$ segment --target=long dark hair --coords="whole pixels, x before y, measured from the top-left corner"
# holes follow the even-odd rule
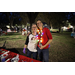
[[[36,25],[39,31],[41,32],[40,28],[37,26],[37,23]],[[37,32],[37,34],[38,34],[38,33]]]
[[[38,18],[37,21],[41,21],[43,24],[43,20],[40,18]],[[40,28],[37,26],[37,28],[38,28],[40,32],[41,32]],[[36,24],[37,25],[37,22]]]

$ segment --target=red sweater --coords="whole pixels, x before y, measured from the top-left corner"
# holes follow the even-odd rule
[[[43,38],[42,45],[44,45],[49,41],[47,40],[52,39],[52,37],[51,33],[49,29],[45,27],[44,29],[43,27],[43,31],[41,32],[43,32],[43,36],[41,36],[42,40]],[[47,45],[44,49],[50,48],[49,47],[49,45]],[[38,34],[38,39],[40,39],[40,35],[42,34]],[[38,43],[38,47],[41,47],[39,45],[39,41]]]

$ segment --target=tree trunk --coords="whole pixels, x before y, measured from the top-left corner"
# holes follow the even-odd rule
[[[10,23],[10,28],[12,28],[13,24],[13,20],[11,20]]]
[[[59,26],[59,34],[61,31],[61,26]]]
[[[30,30],[31,32],[32,22],[33,24],[35,20],[33,14],[31,14],[30,23]]]
[[[30,31],[31,33],[32,24],[32,22],[33,24],[35,20],[31,21],[30,22]]]
[[[28,15],[29,18],[30,24],[30,30],[31,32],[32,23],[36,22],[35,21],[36,16],[37,18],[38,13],[36,12],[37,13],[31,12],[26,14]]]
[[[50,29],[52,29],[52,27],[53,29],[52,24],[50,20],[49,23]]]
[[[21,35],[22,33],[22,24],[21,26]]]
[[[33,24],[35,20],[34,13],[33,14],[31,11],[29,20],[30,22],[30,30],[31,32],[32,22]]]
[[[50,19],[49,20],[49,25],[51,29]]]

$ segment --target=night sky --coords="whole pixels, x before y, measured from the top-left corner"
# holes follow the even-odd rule
[[[70,11],[67,18],[70,19],[70,13],[71,13]],[[0,14],[0,18],[2,14],[2,13],[1,11]],[[75,12],[73,12],[73,15],[75,15]],[[6,15],[4,14],[2,17],[4,17]],[[12,15],[12,12],[9,13]],[[61,12],[60,11],[60,13],[61,13]],[[18,14],[18,16],[19,16],[19,15]],[[66,16],[67,16],[67,15],[66,14]],[[20,20],[20,19],[19,18],[19,20]]]

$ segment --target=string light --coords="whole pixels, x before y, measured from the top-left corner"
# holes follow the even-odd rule
[[[43,36],[43,33],[42,34]]]
[[[37,34],[36,36],[38,36]]]
[[[40,35],[40,32],[39,33]]]
[[[36,39],[38,36],[39,35],[36,35]]]
[[[40,42],[38,41],[40,40],[36,40],[36,43]]]
[[[42,43],[42,40],[39,41]]]
[[[39,33],[39,30],[37,30],[37,33]]]
[[[42,33],[42,30],[41,31]]]
[[[38,28],[37,33],[40,34],[41,33],[41,36],[43,36],[43,33],[41,28],[41,32],[40,32]],[[42,44],[43,40],[42,38],[41,38],[37,41],[39,42],[39,40]],[[38,35],[36,35],[36,36],[38,40]]]
[[[42,34],[41,36],[43,36]]]
[[[38,31],[39,33],[39,30]]]
[[[43,38],[42,37],[40,42],[42,43],[43,42]]]

